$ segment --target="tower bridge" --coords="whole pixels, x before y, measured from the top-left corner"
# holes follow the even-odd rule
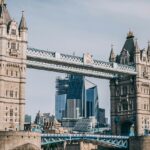
[[[137,41],[134,37],[134,35],[130,30],[127,36],[124,45],[120,53],[116,56],[112,47],[109,59],[109,62],[106,62],[94,59],[91,54],[85,54],[81,57],[42,50],[40,50],[33,48],[28,48],[28,39],[27,41],[28,30],[24,13],[22,15],[19,26],[15,20],[11,18],[4,0],[0,0],[0,5],[0,131],[3,131],[2,135],[9,138],[8,133],[4,131],[20,131],[24,130],[25,100],[26,69],[28,68],[42,70],[53,71],[67,73],[74,73],[97,78],[108,79],[110,80],[110,92],[111,114],[111,123],[112,133],[115,135],[144,135],[145,133],[150,131],[150,44],[149,42],[147,50],[140,49]],[[117,137],[94,137],[90,136],[90,141],[91,140],[113,144],[124,143]],[[42,135],[43,142],[49,142],[55,137]],[[79,139],[83,138],[89,141],[89,137],[81,137],[80,135],[76,135]],[[54,138],[56,139],[66,140],[70,137],[64,137]],[[30,141],[30,137],[26,134],[26,138]],[[128,141],[125,138],[125,144]],[[70,136],[73,140],[75,138]],[[15,133],[11,133],[10,136]],[[8,138],[4,138],[2,141]]]

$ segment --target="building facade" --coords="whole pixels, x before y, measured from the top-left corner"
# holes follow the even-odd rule
[[[7,7],[4,1],[0,1],[0,55],[0,107],[0,131],[17,130],[23,130],[24,126],[24,122],[25,95],[26,64],[26,60],[27,40],[27,28],[25,18],[23,13],[22,16],[19,26],[15,20],[11,18],[7,9]]]
[[[115,79],[110,80],[111,102],[111,120],[112,130],[113,134],[124,135],[141,135],[145,134],[145,132],[150,130],[150,43],[148,43],[148,47],[147,50],[143,49],[142,50],[139,48],[137,40],[134,37],[133,32],[129,31],[124,45],[122,49],[120,54],[116,56],[112,47],[110,57],[110,62],[115,63],[115,62],[126,65],[135,65],[137,73],[137,75],[135,76],[119,76]]]
[[[87,118],[93,116],[95,116],[97,119],[98,101],[98,95],[97,86],[82,76],[76,75],[68,75],[67,77],[62,79],[60,78],[59,77],[56,81],[56,88],[57,90],[55,100],[55,111],[56,117],[57,119],[68,118],[73,119],[77,119],[81,117]]]
[[[98,116],[98,104],[99,106],[98,99],[98,93],[97,86],[93,83],[88,80],[85,80],[85,86],[86,92],[85,90],[86,94],[86,117],[96,116],[94,117],[97,118]]]

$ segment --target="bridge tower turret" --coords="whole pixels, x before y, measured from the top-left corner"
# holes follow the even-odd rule
[[[148,43],[148,47],[147,51],[144,49],[140,50],[139,46],[138,45],[137,39],[134,39],[134,35],[130,30],[128,34],[127,33],[127,38],[121,52],[117,57],[116,62],[121,63],[119,64],[135,65],[137,73],[137,75],[135,76],[121,75],[116,78],[117,79],[112,79],[110,80],[111,102],[111,120],[112,130],[113,134],[124,135],[144,135],[145,133],[150,131],[150,58],[149,60],[150,52],[150,46]]]
[[[25,18],[23,14],[19,28],[17,22],[11,18],[7,9],[5,2],[1,0],[0,3],[0,131],[19,130],[23,130],[24,126],[24,118],[25,96],[25,81],[26,77],[25,72],[26,74],[26,61],[27,39],[27,27],[22,25],[25,25]]]
[[[115,62],[116,61],[116,57],[114,52],[113,45],[111,45],[111,50],[109,60],[111,62]]]

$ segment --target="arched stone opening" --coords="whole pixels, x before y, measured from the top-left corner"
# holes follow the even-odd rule
[[[32,143],[28,143],[23,145],[22,145],[12,149],[13,150],[40,150],[40,148],[35,145],[31,144]]]
[[[133,124],[131,121],[126,121],[122,123],[121,126],[121,135],[130,136],[131,134],[134,134],[134,129]],[[132,133],[132,132],[133,132],[133,133]]]

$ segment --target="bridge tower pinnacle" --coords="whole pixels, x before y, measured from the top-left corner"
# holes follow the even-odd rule
[[[22,24],[25,25],[24,15],[21,20],[22,20],[21,27],[19,28],[16,21],[11,18],[7,9],[7,7],[4,0],[1,0],[0,3],[0,38],[0,77],[1,75],[0,82],[0,131],[10,131],[8,130],[14,131],[23,130],[24,126],[24,121],[25,93],[25,84],[26,74],[25,76],[26,70],[26,60],[27,40],[27,27],[23,28],[22,29]]]

